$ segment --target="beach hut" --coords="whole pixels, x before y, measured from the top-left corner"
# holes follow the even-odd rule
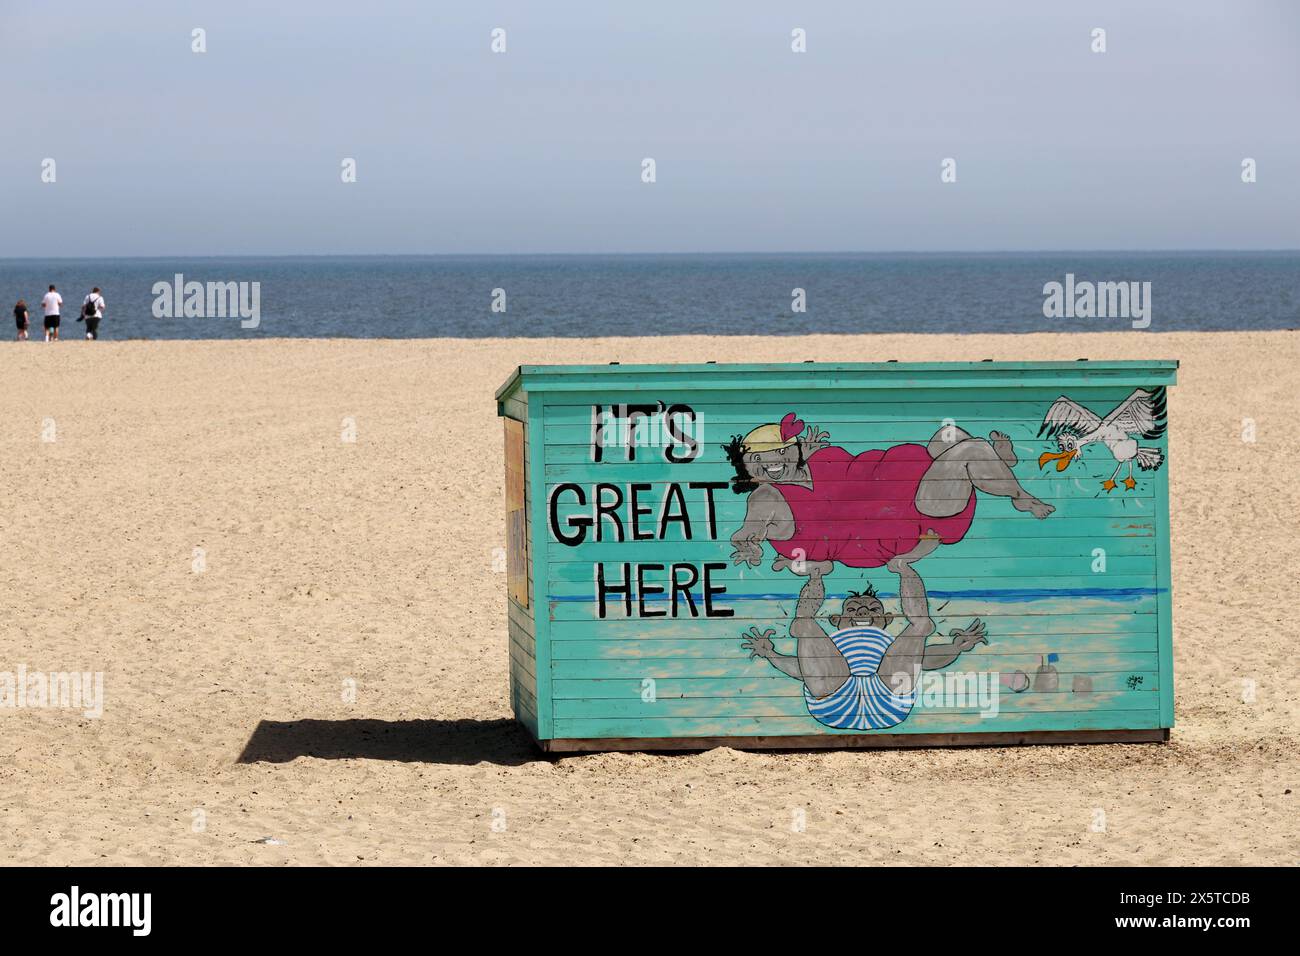
[[[1177,361],[1085,361],[1069,362],[719,364],[522,366],[495,395],[505,430],[508,625],[513,712],[545,751],[636,749],[848,747],[1167,740],[1173,720],[1166,387],[1175,383]]]

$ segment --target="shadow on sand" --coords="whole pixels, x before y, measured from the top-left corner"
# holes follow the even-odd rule
[[[323,759],[363,759],[469,765],[485,762],[509,767],[546,759],[514,719],[483,720],[420,720],[390,721],[370,719],[327,720],[305,719],[285,722],[260,721],[238,758],[238,763],[287,762],[301,756]]]

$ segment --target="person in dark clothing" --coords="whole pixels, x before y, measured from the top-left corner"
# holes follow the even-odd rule
[[[30,324],[27,306],[24,299],[20,299],[16,304],[13,312],[17,330],[17,340],[21,341],[28,339],[28,331]]]
[[[85,299],[83,303],[81,319],[86,323],[86,338],[90,340],[97,340],[99,323],[105,308],[105,303],[98,287],[94,287],[92,291]]]

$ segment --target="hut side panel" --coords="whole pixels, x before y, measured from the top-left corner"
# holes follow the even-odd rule
[[[510,649],[510,690],[512,709],[518,719],[537,736],[539,710],[537,684],[536,636],[531,553],[532,519],[529,490],[530,454],[526,422],[506,416],[503,420],[505,441],[506,564],[508,613],[507,626]],[[527,403],[516,396],[502,403],[506,415],[527,414]]]
[[[549,393],[543,414],[545,513],[545,593],[539,597],[548,619],[552,737],[607,738],[1143,729],[1172,723],[1168,630],[1167,500],[1163,389],[1136,382],[1075,387],[884,389],[861,390]],[[907,693],[882,695],[881,666],[907,657],[922,654],[921,678]],[[621,405],[677,407],[675,427],[643,414],[631,441]],[[806,680],[830,641],[852,671]],[[1138,431],[1093,433],[1127,402]],[[747,448],[761,480],[739,479]]]

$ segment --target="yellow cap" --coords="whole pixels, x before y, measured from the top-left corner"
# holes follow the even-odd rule
[[[797,436],[782,440],[781,434],[782,428],[780,424],[773,423],[763,425],[754,429],[745,436],[742,443],[744,451],[748,453],[758,453],[778,450],[797,443]]]

